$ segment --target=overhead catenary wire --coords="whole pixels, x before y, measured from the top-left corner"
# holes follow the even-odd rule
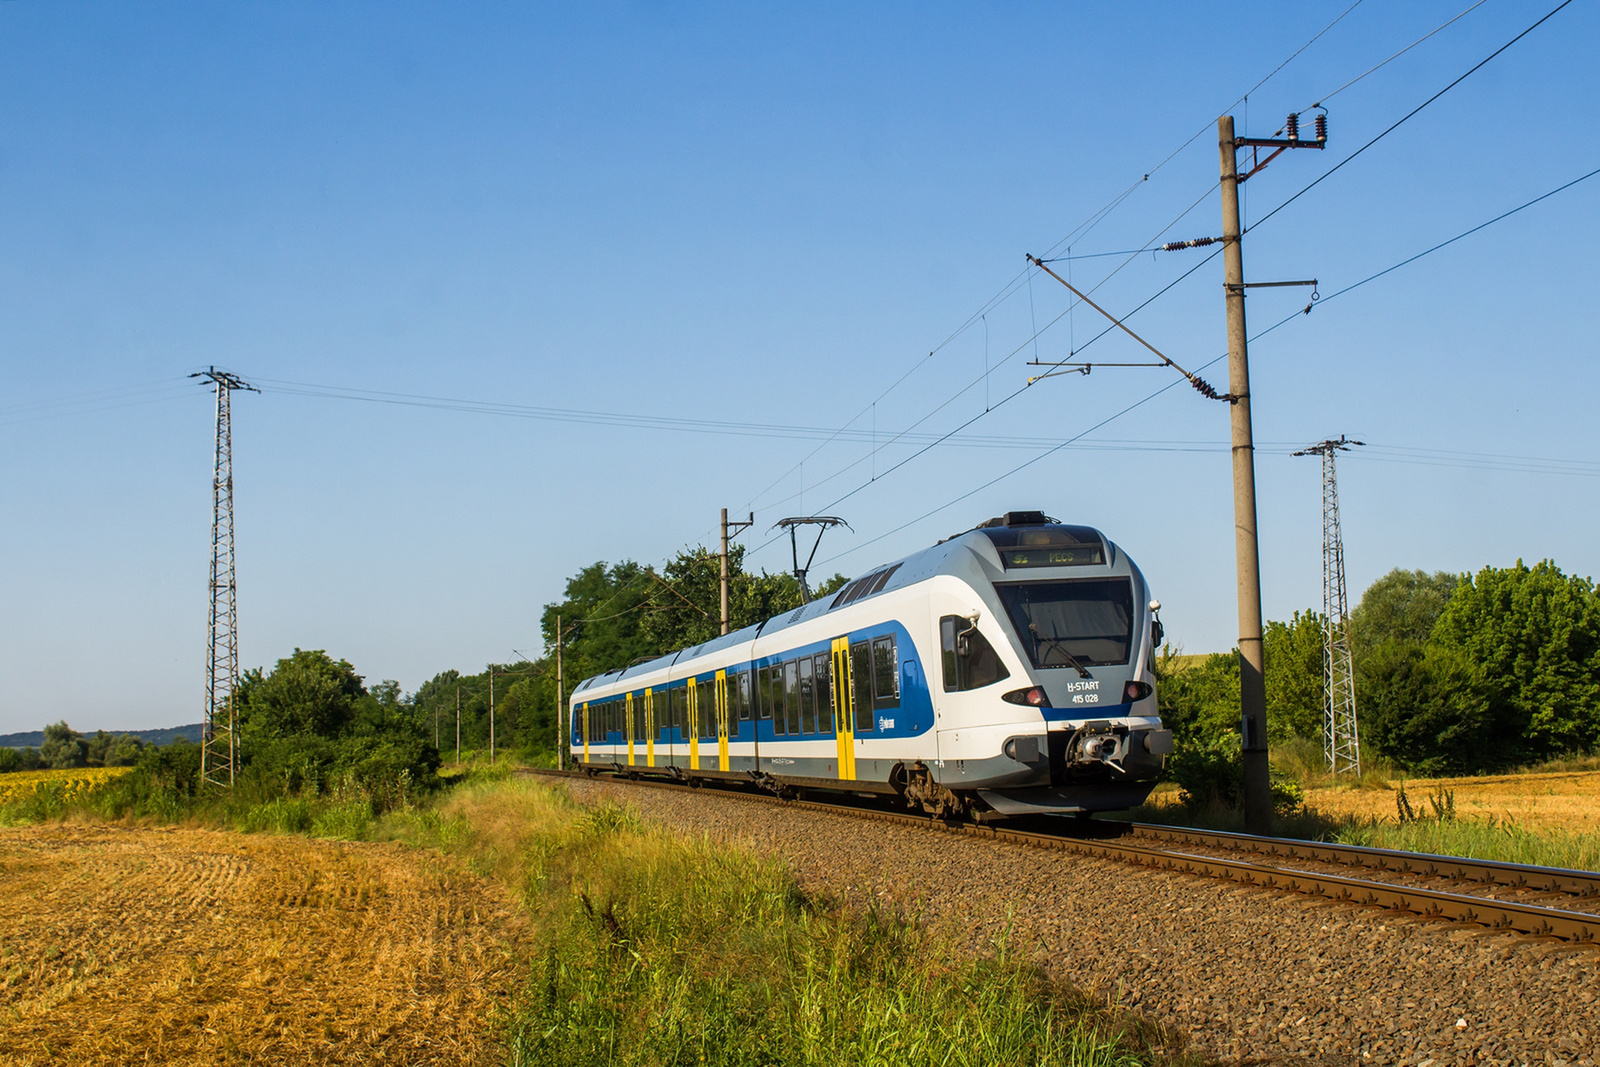
[[[1273,217],[1362,154],[1521,40],[1570,4],[1573,0],[1563,0],[1558,5],[1414,108],[1339,162],[1251,224],[1245,232],[1252,231]]]
[[[920,357],[894,382],[842,425],[841,429],[851,426],[936,355],[1001,303],[1017,292],[1027,280],[1029,271],[1025,268],[1003,285],[999,291],[981,306],[924,356]],[[1192,144],[1211,127],[1207,123],[1136,180],[1044,251],[1047,257],[1055,251],[1084,236],[1125,202],[1133,193]],[[1364,0],[1356,0],[1298,47],[1228,107],[1235,106],[1262,87],[1358,7]],[[750,498],[744,506],[753,509],[761,497],[787,478],[830,443],[830,439],[824,441]],[[1202,196],[1167,227],[1175,225],[1209,195],[1216,186],[1212,185]],[[1147,246],[1127,253],[1131,258],[1151,249]],[[1118,271],[1114,271],[1089,291],[1094,292]],[[1415,42],[1397,56],[1420,42]],[[757,510],[767,510],[775,504]]]
[[[1489,55],[1445,86],[1334,166],[1287,199],[1251,225],[1251,229],[1266,221],[1357,157],[1424,109],[1526,36],[1571,3],[1573,0],[1565,0],[1512,38]],[[1109,326],[1090,341],[1096,340],[1115,327]],[[1199,373],[1211,365],[1209,363],[1193,372]],[[848,551],[853,551],[873,542],[869,542]],[[1280,322],[1269,329],[1274,329],[1283,324]],[[1209,261],[1212,256],[1207,256],[1205,261]]]
[[[1366,457],[1381,462],[1409,462],[1414,464],[1595,477],[1600,477],[1600,465],[1581,461],[1454,452],[1375,445]],[[1175,379],[1088,428],[974,488],[894,528],[821,561],[825,565],[867,547],[943,511],[1057,453],[1171,390],[1184,379]],[[1323,297],[1313,307],[1319,307],[1362,286],[1497,223],[1599,174],[1598,168],[1476,226]],[[1310,306],[1290,313],[1249,338],[1251,344],[1310,312]],[[1195,369],[1198,374],[1228,358],[1225,352]]]

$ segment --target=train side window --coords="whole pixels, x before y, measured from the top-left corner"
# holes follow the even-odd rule
[[[783,663],[783,678],[788,728],[788,732],[793,736],[801,733],[801,701],[797,662],[792,659]]]
[[[803,657],[798,662],[799,682],[801,698],[801,734],[811,734],[816,732],[816,690],[813,677],[813,663],[811,657]]]
[[[771,674],[770,668],[763,666],[755,671],[755,682],[753,695],[755,703],[755,713],[758,721],[772,718],[772,705],[770,696]]]
[[[970,619],[960,616],[944,616],[940,624],[944,691],[964,691],[980,688],[1009,677],[1009,672],[1001,662],[994,648]]]
[[[831,664],[831,653],[823,653],[813,656],[814,672],[814,690],[816,695],[818,732],[825,736],[830,736],[834,733]]]
[[[633,695],[633,737],[638,742],[644,742],[647,738],[646,700],[644,694],[640,692]]]
[[[715,680],[713,676],[700,682],[701,737],[707,739],[715,739],[717,735],[716,712]]]
[[[900,702],[896,637],[890,635],[873,639],[872,648],[874,691],[874,709],[897,708]]]
[[[751,675],[749,671],[741,671],[730,678],[729,697],[730,701],[729,724],[729,736],[737,736],[739,723],[750,721],[752,712],[750,686]]]
[[[787,732],[787,723],[784,698],[781,663],[776,663],[762,669],[767,678],[764,698],[766,710],[772,719],[775,736],[784,736]]]
[[[850,647],[855,733],[871,732],[874,728],[871,647],[867,641],[853,643]]]

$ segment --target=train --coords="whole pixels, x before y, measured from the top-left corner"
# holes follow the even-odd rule
[[[584,679],[570,696],[570,742],[576,766],[592,774],[742,785],[792,797],[818,792],[876,797],[939,817],[988,821],[1031,815],[1087,815],[1138,806],[1153,788],[1174,745],[1158,714],[1154,660],[1163,635],[1159,607],[1135,561],[1096,528],[1063,523],[1037,511],[1009,512],[898,561],[883,564],[790,612],[658,658]]]

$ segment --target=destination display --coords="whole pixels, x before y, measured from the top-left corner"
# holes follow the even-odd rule
[[[1000,549],[1000,554],[1007,569],[1022,567],[1104,565],[1103,547],[1097,543],[1066,546],[1048,546]]]

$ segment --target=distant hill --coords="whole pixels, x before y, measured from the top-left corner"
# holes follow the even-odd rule
[[[201,738],[203,724],[196,723],[177,727],[128,731],[108,731],[116,735],[130,734],[139,738],[147,744],[166,745],[181,737],[197,744]],[[38,748],[43,742],[43,731],[33,731],[0,735],[0,747],[19,748]],[[86,731],[91,735],[95,731]]]

